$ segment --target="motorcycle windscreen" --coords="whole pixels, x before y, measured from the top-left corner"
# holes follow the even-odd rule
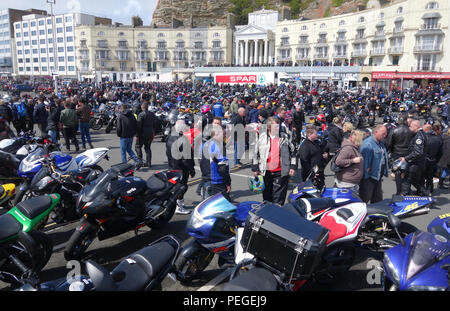
[[[97,197],[101,195],[105,195],[111,191],[111,189],[108,189],[112,179],[114,179],[114,175],[115,173],[111,171],[107,171],[107,172],[102,173],[98,178],[85,187],[82,193],[83,197],[82,200],[85,202],[89,202],[94,201]]]
[[[408,280],[429,267],[441,260],[442,256],[450,254],[450,244],[443,236],[436,236],[430,233],[418,231],[413,236],[411,240],[411,248],[410,255],[408,259],[408,266],[406,279]]]

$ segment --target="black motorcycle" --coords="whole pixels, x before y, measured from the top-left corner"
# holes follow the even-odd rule
[[[178,256],[181,246],[179,241],[172,234],[159,239],[147,246],[128,256],[124,259],[110,272],[92,260],[88,260],[85,265],[86,267],[87,275],[76,275],[70,279],[64,278],[51,281],[40,284],[34,280],[25,280],[22,287],[17,290],[22,291],[124,291],[140,291],[161,290],[161,284],[163,280],[168,274],[173,272],[174,262]]]
[[[76,209],[79,215],[83,215],[78,225],[67,244],[64,253],[65,260],[79,259],[83,256],[85,251],[96,237],[101,241],[111,237],[119,235],[132,230],[136,231],[145,225],[155,229],[161,228],[169,222],[175,212],[176,201],[186,190],[187,186],[179,183],[182,179],[182,171],[167,171],[157,172],[146,181],[140,178],[134,177],[119,178],[119,174],[113,170],[109,170],[101,174],[98,179],[86,186],[81,192],[77,200]]]
[[[105,132],[108,133],[109,133],[117,127],[117,115],[119,114],[113,111],[109,114],[108,118],[107,123],[106,129],[105,127]]]
[[[89,121],[90,128],[94,130],[100,130],[103,126],[108,124],[109,118],[107,111],[102,111],[102,112],[98,114],[93,118]]]

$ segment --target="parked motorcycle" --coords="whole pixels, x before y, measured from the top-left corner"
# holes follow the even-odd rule
[[[450,217],[448,214],[439,216],[428,227],[428,232],[421,231],[419,230],[402,239],[402,243],[385,252],[383,262],[383,268],[384,272],[383,285],[384,289],[392,291],[397,290],[438,291],[450,290]]]
[[[18,204],[5,214],[0,216],[0,280],[9,283],[16,283],[23,279],[32,279],[36,278],[36,274],[46,265],[52,253],[53,247],[53,243],[49,236],[39,231],[47,223],[48,217],[51,212],[60,201],[60,194],[51,194],[51,195],[36,197]]]
[[[194,278],[207,267],[216,253],[219,257],[219,266],[229,263],[234,263],[235,230],[239,227],[243,227],[249,211],[253,206],[261,203],[252,201],[243,202],[235,205],[230,202],[220,193],[219,193],[205,200],[196,206],[190,218],[187,223],[186,230],[187,234],[191,236],[185,243],[175,264],[178,280],[183,281],[187,281]]]
[[[14,197],[15,191],[15,184],[11,183],[7,184],[4,184],[0,186],[0,206],[4,208],[10,209],[12,206],[12,200],[10,200]]]
[[[93,240],[97,237],[100,241],[132,230],[136,230],[146,225],[152,228],[161,228],[169,222],[175,211],[176,201],[186,190],[186,185],[180,183],[182,176],[182,171],[164,171],[155,173],[147,181],[136,177],[127,177],[121,178],[116,170],[108,170],[101,174],[98,179],[83,188],[77,199],[77,213],[83,216],[67,244],[64,253],[65,260],[80,259]]]
[[[168,235],[157,240],[147,246],[125,258],[110,272],[92,260],[88,260],[85,265],[86,267],[87,275],[78,275],[70,279],[63,278],[43,283],[35,282],[27,280],[23,282],[24,285],[17,290],[22,291],[141,291],[160,290],[162,282],[167,275],[173,272],[174,262],[178,255],[181,247],[178,239],[171,235]]]

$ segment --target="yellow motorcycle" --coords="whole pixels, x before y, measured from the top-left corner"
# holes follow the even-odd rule
[[[9,209],[13,207],[11,198],[14,197],[15,193],[15,184],[11,183],[7,184],[4,184],[0,186],[0,207],[6,208]]]

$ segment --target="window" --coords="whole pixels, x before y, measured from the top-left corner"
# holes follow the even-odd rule
[[[62,37],[58,37],[57,40],[58,43],[63,43],[64,42],[64,38]]]
[[[360,17],[359,19],[359,23],[364,23],[365,22],[365,18],[364,17]]]
[[[178,33],[177,36],[177,38],[179,38],[183,37],[183,34],[182,33]]]
[[[392,63],[392,65],[399,65],[399,56],[393,56]]]
[[[323,22],[320,26],[321,29],[326,28],[326,24],[324,23]]]
[[[196,33],[195,36],[195,38],[200,38],[201,37],[201,33]]]
[[[39,59],[37,58],[33,58],[33,62],[37,63],[38,61],[39,63]]]
[[[39,67],[35,67],[33,68],[35,72],[39,72]]]
[[[68,66],[68,71],[75,71],[75,67],[73,66]]]
[[[184,49],[185,47],[185,42],[183,41],[177,41],[176,44],[176,48],[179,49]]]
[[[39,20],[39,26],[43,26],[45,23],[45,21],[43,20]]]
[[[403,7],[399,7],[397,10],[397,14],[402,14],[403,12]]]
[[[59,66],[59,71],[65,71],[65,67],[63,66]]]
[[[379,19],[384,19],[384,12],[381,12],[379,15]]]
[[[65,61],[65,57],[58,57],[58,62],[64,62]]]
[[[49,53],[53,53],[54,51],[54,49],[53,48],[49,48],[48,51]]]
[[[286,27],[282,29],[282,32],[288,32],[288,28]]]
[[[339,23],[339,26],[344,26],[345,25],[345,21],[343,20],[342,19]]]
[[[46,57],[42,57],[41,60],[41,62],[45,63],[46,61],[47,63],[47,58]]]
[[[23,59],[18,59],[18,63],[23,63]]]
[[[74,51],[74,47],[72,46],[68,46],[67,48],[67,52],[73,52]]]
[[[65,19],[66,23],[72,22],[72,16],[66,16]]]
[[[15,29],[20,29],[20,23],[19,23],[15,25]]]
[[[63,33],[63,28],[61,27],[59,28],[57,28],[57,33]]]
[[[18,55],[22,55],[22,50],[18,50],[17,53],[18,51]]]
[[[158,41],[157,44],[157,48],[160,49],[165,49],[166,47],[166,42],[164,41]]]
[[[138,37],[141,38],[145,37],[145,34],[142,32],[138,34]]]
[[[34,54],[38,54],[38,49],[33,49],[32,52]]]
[[[53,44],[53,38],[49,38],[48,41],[49,44]]]
[[[40,53],[41,51],[41,55],[42,54],[46,53],[46,48],[41,48]]]
[[[97,35],[100,36],[105,36],[105,33],[102,31],[100,31],[100,33],[99,31]]]
[[[214,36],[215,38],[220,37],[220,35],[217,31],[215,34],[214,32]]]
[[[67,28],[66,26],[66,32],[72,32],[73,30],[72,26],[68,26]]]
[[[42,71],[46,72],[47,71],[47,67],[45,66],[43,66],[42,69]]]
[[[23,67],[19,67],[19,71],[24,71],[24,68]]]
[[[74,62],[75,58],[74,60],[74,56],[68,56],[68,62]]]
[[[67,37],[66,38],[66,42],[73,42],[73,37],[71,36]]]
[[[16,33],[16,38],[20,38],[21,37],[21,33]]]
[[[31,27],[35,27],[36,26],[36,22],[32,21],[31,23]]]
[[[44,39],[40,39],[40,44],[42,45],[46,43],[46,40]]]
[[[164,37],[164,33],[158,33],[158,38]]]
[[[62,23],[62,18],[60,17],[58,18],[56,18],[56,23]]]
[[[53,33],[52,30],[53,29],[48,29],[47,33],[49,34],[49,35]]]
[[[220,48],[221,46],[221,41],[213,41],[213,48]]]
[[[45,30],[39,30],[39,34],[41,35],[45,35]]]
[[[38,35],[37,34],[37,31],[31,31],[31,35],[34,36]]]
[[[307,26],[305,25],[304,24],[301,28],[301,30],[307,30]]]
[[[23,27],[25,28],[28,27],[28,23],[23,23]]]
[[[17,44],[18,48],[20,46],[22,46],[22,42],[18,41]]]
[[[25,41],[24,42],[24,46],[29,46],[29,41],[27,40]]]
[[[64,52],[64,47],[58,47],[58,52]]]
[[[81,32],[81,36],[85,36],[86,33],[83,31]]]
[[[25,61],[26,63],[30,63],[31,62],[30,58],[26,58]]]
[[[29,33],[27,32],[25,32],[23,33],[24,37],[28,37],[29,35]]]
[[[433,1],[434,2],[430,2],[426,5],[426,9],[429,10],[434,9],[438,9],[439,7],[438,3]]]

